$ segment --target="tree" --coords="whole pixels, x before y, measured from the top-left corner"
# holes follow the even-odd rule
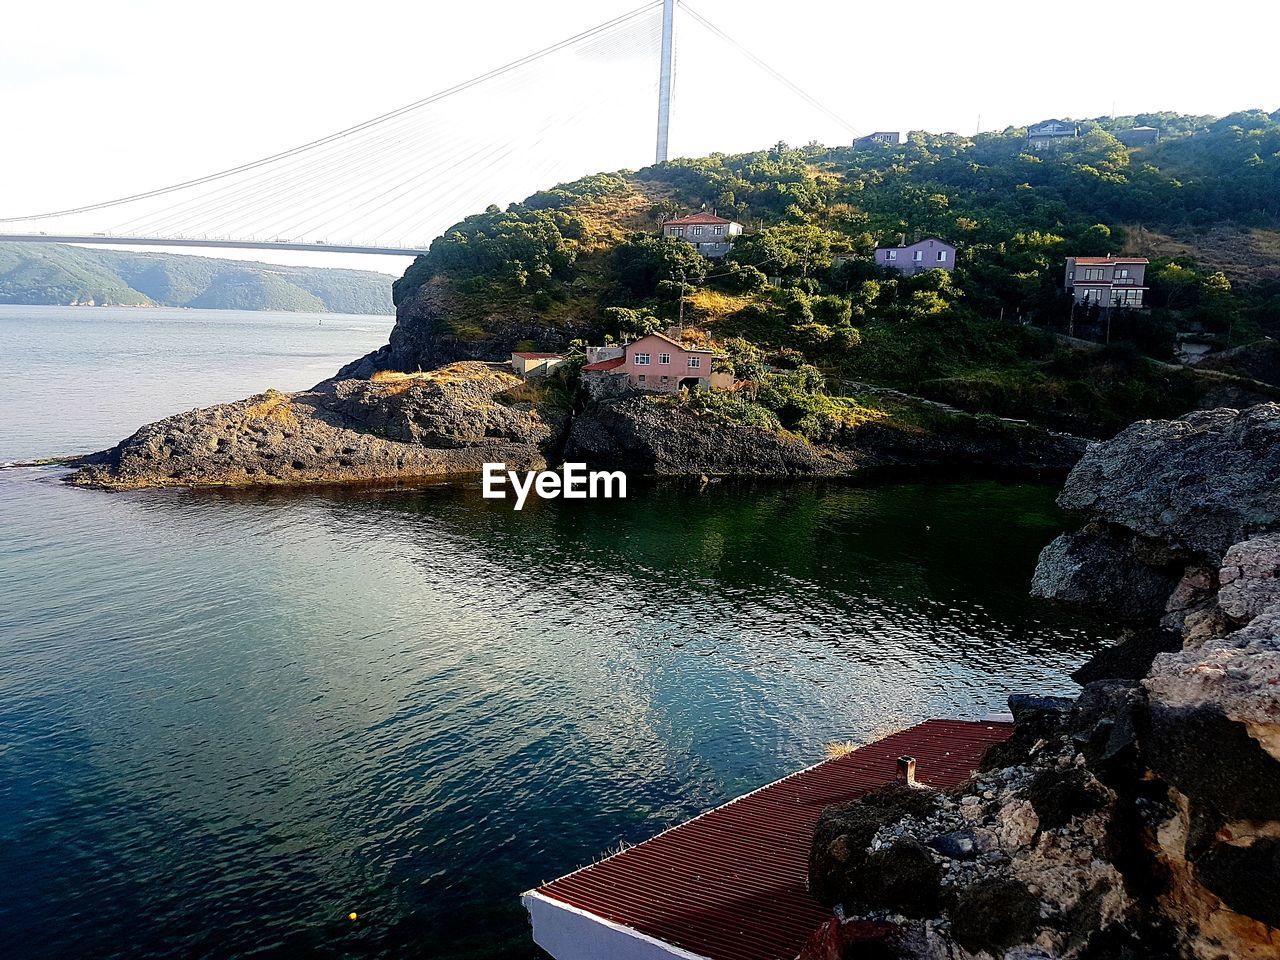
[[[614,277],[625,292],[635,299],[651,297],[657,293],[659,283],[666,281],[680,281],[699,282],[708,272],[708,262],[689,243],[675,238],[637,233],[630,235],[613,250],[612,265]]]

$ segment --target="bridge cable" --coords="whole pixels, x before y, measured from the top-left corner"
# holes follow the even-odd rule
[[[680,7],[705,28],[731,46],[752,63],[825,115],[843,126],[851,133],[857,133],[856,128],[846,120],[730,36],[709,20],[697,12],[686,0],[682,0]]]
[[[111,200],[28,216],[0,218],[0,223],[47,219],[93,211],[166,194],[218,180],[323,146],[448,97],[547,56],[573,44],[647,13],[661,4],[661,0],[650,0],[631,11],[483,74],[396,109],[328,135],[248,163],[180,183]]]

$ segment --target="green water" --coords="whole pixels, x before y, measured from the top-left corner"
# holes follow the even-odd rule
[[[1009,692],[1071,690],[1066,674],[1106,640],[1105,630],[1058,614],[1026,596],[1036,552],[1063,526],[1049,487],[978,482],[861,487],[844,484],[633,484],[626,501],[533,501],[521,512],[479,497],[477,480],[403,490],[282,493],[160,491],[112,494],[65,487],[54,468],[0,470],[0,872],[3,954],[18,957],[535,957],[518,893],[820,758],[827,742],[866,739],[931,716],[974,717],[1002,709]],[[107,402],[78,434],[76,410],[115,389],[107,365],[89,383],[69,374],[24,386],[22,410],[57,418],[72,449],[101,446],[117,412]],[[264,319],[279,367],[296,321]],[[139,329],[145,341],[180,344],[195,328]],[[138,368],[163,383],[166,358],[138,349]],[[218,355],[211,352],[201,382],[216,387]],[[38,455],[39,422],[18,425]],[[122,322],[113,346],[127,352],[130,326]],[[172,382],[150,402],[159,407],[183,385]],[[75,354],[73,317],[59,349]]]

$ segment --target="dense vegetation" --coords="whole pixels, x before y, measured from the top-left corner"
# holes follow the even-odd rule
[[[287,266],[168,254],[119,252],[53,244],[0,243],[0,303],[39,304],[155,305],[225,309],[380,314],[391,313],[388,276],[367,271]]]
[[[904,146],[775,148],[754,153],[672,161],[638,171],[599,175],[544,191],[503,211],[493,207],[450,229],[396,284],[396,302],[411,300],[425,284],[448,291],[471,336],[486,337],[486,317],[524,312],[543,323],[548,347],[574,336],[622,338],[669,325],[679,313],[734,366],[753,352],[764,370],[820,370],[812,393],[853,391],[862,380],[890,384],[969,407],[1103,433],[1139,416],[1183,413],[1207,390],[1203,378],[1142,359],[1171,359],[1177,333],[1189,333],[1220,346],[1243,343],[1280,329],[1280,127],[1280,113],[1242,112],[1221,119],[1160,114],[1082,122],[1080,138],[1041,152],[1027,149],[1024,128],[970,137],[913,133]],[[1119,253],[1150,255],[1148,312],[1115,312],[1109,326],[1110,350],[1083,351],[1065,346],[1052,334],[1077,331],[1099,318],[1074,312],[1061,288],[1065,256]],[[682,242],[657,236],[656,225],[671,214],[711,208],[746,225],[748,231],[724,262],[707,262]],[[956,270],[903,277],[874,265],[874,247],[932,234],[958,247]],[[1161,142],[1128,149],[1111,133],[1138,123],[1161,128]]]

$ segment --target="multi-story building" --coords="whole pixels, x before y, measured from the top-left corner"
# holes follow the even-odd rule
[[[640,338],[622,348],[607,348],[596,354],[617,352],[617,355],[597,360],[584,366],[581,370],[586,377],[626,378],[632,387],[659,392],[674,392],[686,388],[732,386],[732,377],[722,374],[713,374],[711,368],[713,353],[709,350],[691,348],[661,333],[653,333]]]
[[[1143,308],[1147,287],[1145,283],[1145,270],[1149,262],[1147,258],[1135,257],[1069,257],[1066,261],[1064,287],[1078,304],[1094,304],[1106,308],[1121,306],[1129,308]]]
[[[908,275],[934,269],[952,270],[955,262],[955,246],[935,237],[928,237],[910,244],[893,247],[878,247],[875,252],[875,261],[879,266],[891,268]]]
[[[1027,145],[1034,149],[1042,149],[1046,147],[1060,144],[1078,137],[1079,133],[1078,125],[1073,122],[1051,119],[1028,127]]]
[[[743,233],[743,227],[740,223],[708,213],[698,213],[664,222],[662,226],[664,236],[682,239],[692,244],[699,253],[709,258],[719,258],[725,256],[730,250],[734,237]]]

